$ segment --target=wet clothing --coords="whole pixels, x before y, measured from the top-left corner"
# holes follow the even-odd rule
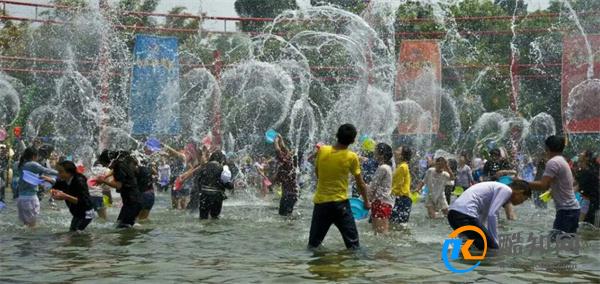
[[[40,212],[40,204],[37,195],[30,196],[19,196],[16,203],[17,207],[18,215],[19,220],[25,224],[30,224],[35,223]]]
[[[397,197],[406,196],[404,197],[409,197],[410,193],[411,178],[408,163],[406,162],[401,162],[399,166],[396,169],[393,174],[392,185],[392,194]]]
[[[399,196],[401,197],[396,197],[393,209],[390,217],[390,221],[397,224],[406,223],[409,221],[412,205],[412,198],[405,196]]]
[[[78,199],[77,203],[72,203],[65,200],[65,203],[69,209],[70,213],[75,217],[85,218],[87,212],[94,209],[94,205],[91,199],[88,188],[87,184],[87,180],[85,176],[81,175],[77,175],[72,177],[69,181],[64,181],[60,180],[55,183],[54,188],[62,191],[65,193]]]
[[[315,248],[319,247],[328,232],[329,228],[333,224],[337,227],[341,234],[346,247],[349,249],[356,249],[360,247],[358,232],[348,199],[343,201],[339,201],[320,203],[315,204],[312,217],[310,230],[308,248]]]
[[[155,203],[155,195],[153,186],[152,171],[149,167],[139,166],[137,172],[136,177],[139,190],[141,194],[141,206],[142,210],[146,210],[150,211]]]
[[[165,190],[166,190],[166,188],[170,182],[171,174],[171,167],[167,164],[165,164],[158,167],[158,181],[160,186]]]
[[[198,207],[199,211],[200,219],[208,219],[210,217],[214,219],[218,219],[221,212],[223,200],[226,199],[225,190],[228,189],[233,189],[233,185],[231,182],[227,183],[223,183],[221,179],[221,175],[223,171],[223,167],[217,162],[213,161],[204,165],[198,172],[195,181],[195,187],[199,189],[200,195]]]
[[[317,189],[313,199],[315,204],[348,200],[348,175],[356,176],[361,174],[360,163],[357,154],[347,149],[340,150],[334,149],[334,146],[326,145],[320,147],[315,161],[317,169]]]
[[[296,181],[296,169],[293,163],[293,159],[291,155],[287,155],[283,153],[278,153],[277,158],[279,165],[277,173],[276,180],[280,182],[282,187],[282,195],[298,195],[298,189]]]
[[[598,167],[590,167],[590,168],[577,171],[575,177],[579,186],[579,190],[583,198],[583,201],[581,205],[582,210],[581,212],[585,214],[584,222],[595,224],[595,213],[599,208],[599,190],[600,186],[599,177],[599,171]]]
[[[20,177],[18,182],[19,196],[29,196],[36,195],[38,190],[38,185],[33,185],[27,182],[23,178],[23,171],[28,171],[34,174],[41,175],[49,175],[54,176],[58,175],[58,171],[48,168],[44,167],[37,162],[33,161],[29,161],[24,164],[19,170],[19,175]]]
[[[485,163],[483,170],[483,176],[488,177],[486,178],[490,181],[495,181],[496,179],[496,174],[498,171],[505,170],[510,170],[510,164],[504,159],[500,159],[502,160],[494,161],[490,160]]]
[[[578,228],[578,224],[580,215],[580,209],[563,209],[556,211],[555,219],[553,225],[553,230],[562,232],[567,233],[576,233]],[[552,237],[553,239],[557,236],[554,233]]]
[[[372,218],[384,219],[387,220],[390,218],[392,211],[392,205],[388,203],[383,202],[379,200],[375,200],[371,205],[372,206],[371,210],[371,214]]]
[[[287,195],[283,194],[280,200],[279,209],[279,215],[284,216],[288,216],[292,214],[294,206],[296,203],[298,199],[297,195]]]
[[[559,155],[554,157],[547,162],[545,168],[543,175],[554,179],[551,185],[550,184],[552,198],[553,198],[555,206],[557,210],[564,210],[581,209],[576,199],[573,184],[574,181],[571,169],[564,157]]]
[[[0,202],[4,202],[5,194],[6,184],[8,180],[8,155],[4,156],[3,154],[1,157],[0,155]]]
[[[410,214],[412,205],[412,201],[410,198],[411,174],[410,176],[409,166],[407,162],[403,161],[399,165],[394,172],[392,182],[392,193],[395,198],[394,204],[390,218],[391,222],[396,224],[405,223],[409,221]]]
[[[464,166],[457,170],[455,185],[463,187],[463,189],[467,189],[468,188],[474,183],[473,178],[472,170],[471,169],[468,165],[464,165]]]
[[[26,163],[18,169],[20,178],[17,185],[19,194],[17,201],[17,207],[19,215],[19,218],[23,223],[28,224],[35,223],[40,212],[39,198],[37,197],[38,185],[33,185],[25,181],[23,177],[23,171],[28,171],[40,175],[56,175],[59,173],[53,169],[45,168],[35,161],[31,161]]]
[[[437,211],[449,208],[448,207],[448,203],[446,199],[445,193],[445,189],[446,185],[450,180],[450,174],[444,171],[438,173],[434,167],[428,169],[423,180],[424,184],[429,188],[429,192],[426,203],[426,207],[433,207]]]
[[[155,202],[155,195],[154,191],[147,191],[142,193],[142,197],[141,208],[142,210],[146,210],[150,211],[153,207]]]
[[[70,229],[68,229],[72,232],[77,231],[82,231],[90,224],[93,219],[94,218],[81,218],[73,216],[73,217],[70,224]]]
[[[489,236],[498,243],[497,224],[497,213],[499,209],[509,202],[512,195],[512,189],[506,185],[498,182],[483,182],[472,186],[459,197],[454,202],[450,207],[450,211],[454,211],[477,219],[482,224],[487,224],[487,229],[489,232]]]
[[[388,164],[384,164],[379,166],[376,171],[369,186],[369,199],[373,202],[378,201],[390,205],[390,210],[391,212],[391,207],[394,203],[394,200],[391,195],[392,187],[392,169]]]
[[[348,179],[350,174],[356,176],[361,174],[360,163],[357,154],[347,149],[337,150],[332,146],[326,145],[320,147],[315,161],[318,179],[317,180],[317,189],[313,199],[314,205],[309,238],[309,248],[316,248],[321,244],[332,224],[336,226],[340,232],[347,248],[359,248],[359,237],[354,218],[352,214],[348,197]]]
[[[454,210],[450,210],[448,214],[448,220],[451,227],[455,230],[463,226],[468,226],[468,225],[477,227],[482,230],[486,238],[487,243],[487,247],[493,249],[498,249],[499,245],[497,241],[493,238],[491,233],[487,229],[486,227],[482,225],[480,219],[476,218],[460,212]],[[468,230],[460,234],[464,237],[474,240],[474,245],[478,250],[483,250],[485,247],[483,239],[479,233],[472,231]]]
[[[113,175],[114,179],[122,184],[121,188],[117,190],[121,196],[123,205],[117,219],[117,228],[123,228],[132,227],[135,223],[135,221],[142,207],[141,200],[141,194],[140,194],[134,167],[125,161],[115,161],[113,167]]]
[[[67,181],[57,181],[53,188],[60,190],[69,195],[78,199],[77,203],[72,203],[66,200],[64,201],[73,217],[71,222],[70,231],[79,231],[84,230],[94,217],[94,205],[88,190],[87,181],[86,177],[82,175],[76,175]]]

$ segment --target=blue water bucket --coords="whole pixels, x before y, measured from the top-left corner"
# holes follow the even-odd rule
[[[513,180],[513,178],[509,176],[503,176],[499,178],[498,178],[497,182],[504,183],[502,184],[508,185],[512,184]]]
[[[364,207],[364,203],[361,199],[357,198],[352,198],[349,200],[353,216],[355,220],[360,220],[365,219],[368,215],[368,210]]]
[[[361,144],[368,139],[369,139],[369,136],[366,134],[362,134],[359,139],[359,143]]]
[[[426,186],[424,186],[422,190],[421,197],[422,200],[424,200],[427,196],[429,192],[429,188]]]
[[[272,129],[269,129],[265,134],[266,141],[269,143],[274,143],[276,138],[277,138],[278,134],[279,133]]]
[[[40,180],[39,175],[38,175],[32,172],[24,170],[23,172],[22,179],[26,182],[32,185],[37,186],[43,183],[45,181],[41,179]]]
[[[161,150],[161,144],[159,140],[155,138],[149,138],[145,143],[146,148],[149,150],[153,152],[157,152]]]
[[[47,181],[43,180],[43,183],[42,181],[41,185],[45,190],[50,190],[53,186],[53,184]],[[57,177],[55,176],[48,176],[51,178],[56,181]]]
[[[579,193],[581,192],[575,192],[575,196],[577,201],[578,201],[579,204],[582,204],[583,198],[581,194]]]

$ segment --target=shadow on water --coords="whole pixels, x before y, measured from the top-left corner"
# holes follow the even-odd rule
[[[365,251],[361,249],[357,250],[328,251],[324,249],[320,249],[313,251],[313,258],[307,262],[308,268],[308,272],[315,277],[309,278],[315,280],[340,281],[348,279],[359,279],[364,277],[371,269],[361,263],[361,260],[365,260],[368,258]]]
[[[116,231],[117,237],[114,244],[118,246],[128,246],[139,241],[143,239],[143,237],[152,231],[154,229],[126,228],[124,229],[120,229]]]

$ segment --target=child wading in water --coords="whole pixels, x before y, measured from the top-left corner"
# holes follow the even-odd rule
[[[426,185],[429,189],[428,197],[425,205],[427,209],[429,218],[436,218],[437,212],[442,211],[444,215],[448,215],[448,206],[449,206],[445,197],[445,185],[450,181],[454,179],[454,176],[449,168],[445,158],[439,156],[435,161],[435,166],[428,169],[423,180],[418,184],[417,189],[421,190],[422,185]]]
[[[370,203],[367,195],[368,189],[362,178],[359,159],[357,154],[347,149],[354,142],[358,131],[351,123],[340,126],[336,135],[338,141],[334,146],[324,145],[319,148],[315,161],[315,168],[317,179],[317,189],[313,199],[314,206],[311,224],[308,248],[313,249],[319,247],[333,223],[340,232],[347,248],[356,249],[360,247],[358,233],[348,198],[348,175],[350,174],[354,177],[364,201],[365,208],[370,209]]]
[[[556,212],[551,239],[553,242],[561,232],[572,234],[577,232],[580,213],[580,205],[576,199],[573,187],[574,179],[569,165],[562,154],[566,144],[564,136],[553,136],[547,138],[545,142],[545,149],[547,161],[542,179],[528,183],[532,190],[545,191],[551,188],[551,195],[554,200]]]
[[[278,135],[274,144],[277,154],[277,158],[279,165],[277,173],[277,180],[282,184],[282,196],[280,200],[279,211],[279,215],[288,216],[292,214],[294,206],[297,201],[298,189],[296,182],[296,168],[294,164],[292,153],[288,150],[283,141],[282,137]]]
[[[392,193],[395,197],[395,201],[394,206],[390,220],[392,223],[397,224],[408,223],[412,205],[412,201],[410,197],[410,193],[411,177],[408,163],[410,162],[412,155],[412,150],[407,146],[403,146],[396,150],[397,167],[393,174],[392,185],[393,183]]]
[[[58,166],[58,180],[54,186],[54,189],[51,191],[53,200],[64,200],[69,210],[73,217],[70,226],[70,231],[83,231],[90,223],[94,217],[94,206],[88,190],[87,181],[86,177],[78,172],[75,164],[70,161],[63,161]]]
[[[372,202],[372,225],[376,233],[381,234],[386,234],[388,231],[390,217],[392,212],[392,208],[394,201],[391,195],[392,179],[392,162],[393,152],[391,146],[384,143],[379,143],[376,147],[374,156],[380,166],[377,169],[370,184],[369,198]]]
[[[55,182],[50,178],[43,175],[50,175],[55,176],[59,173],[52,169],[44,167],[37,162],[38,156],[38,152],[33,146],[25,149],[18,163],[19,178],[18,183],[18,194],[17,205],[19,220],[29,227],[34,228],[37,222],[37,218],[40,212],[40,206],[39,199],[37,195],[38,187],[37,183],[33,184],[25,178],[25,173],[29,175],[39,175],[39,178],[43,179],[49,182]]]

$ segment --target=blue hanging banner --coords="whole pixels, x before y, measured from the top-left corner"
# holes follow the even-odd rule
[[[176,134],[180,132],[178,103],[179,99],[179,74],[178,41],[177,37],[165,37],[146,35],[136,35],[134,51],[134,63],[132,74],[132,79],[130,103],[130,118],[133,123],[132,134],[142,135],[161,134]]]

